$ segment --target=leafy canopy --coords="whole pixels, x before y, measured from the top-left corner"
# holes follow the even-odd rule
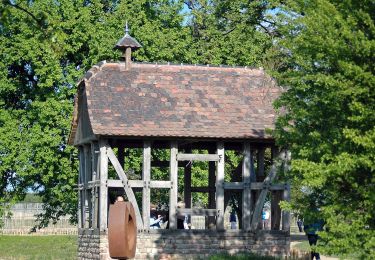
[[[280,15],[283,22],[280,30],[283,38],[276,42],[281,50],[282,64],[274,74],[280,85],[285,86],[287,90],[276,103],[281,115],[278,120],[275,134],[280,144],[289,147],[293,156],[291,176],[296,192],[292,207],[307,219],[325,219],[327,229],[320,234],[325,244],[322,248],[322,252],[371,258],[375,256],[375,174],[375,81],[374,72],[375,34],[374,17],[375,1],[340,1],[314,0],[312,1],[291,1],[281,9]],[[320,210],[315,213],[314,208]]]
[[[259,66],[262,62],[265,52],[271,45],[271,35],[263,24],[267,16],[266,11],[270,7],[267,1],[228,1],[134,0],[130,1],[42,0],[37,1],[3,0],[0,4],[0,142],[0,215],[5,214],[7,203],[14,203],[21,200],[30,189],[42,196],[46,211],[40,218],[42,226],[47,225],[50,219],[55,220],[66,213],[76,217],[77,193],[74,189],[77,182],[77,151],[66,144],[69,132],[73,105],[73,97],[76,92],[76,83],[90,67],[102,60],[118,60],[120,54],[113,49],[114,44],[124,35],[123,27],[126,19],[131,26],[131,34],[144,46],[133,55],[139,61],[164,61],[180,63],[221,64]]]

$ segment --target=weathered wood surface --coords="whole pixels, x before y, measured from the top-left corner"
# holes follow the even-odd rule
[[[100,184],[99,169],[100,165],[99,158],[99,149],[98,142],[92,142],[91,145],[92,160],[92,164],[93,174],[92,181],[94,185],[92,187],[92,204],[93,218],[92,227],[95,228],[99,228],[98,224],[99,200],[99,190]]]
[[[78,198],[78,206],[79,210],[78,215],[78,227],[81,228],[83,227],[83,220],[84,222],[83,214],[84,210],[83,208],[84,202],[83,204],[84,198],[83,191],[82,191],[84,188],[83,171],[84,173],[83,167],[84,163],[84,157],[83,148],[81,147],[79,147],[79,160],[80,162],[79,167],[78,186],[82,185],[82,188],[79,187]]]
[[[225,167],[224,144],[223,142],[218,142],[217,145],[217,154],[220,159],[217,163],[216,180],[216,209],[218,212],[218,214],[216,222],[216,226],[217,230],[224,230],[224,169]]]
[[[260,190],[264,189],[273,190],[284,190],[285,188],[285,184],[266,184],[262,182],[252,182],[250,185],[251,190]],[[244,183],[242,182],[225,182],[224,184],[224,188],[227,190],[240,190],[244,189]]]
[[[127,185],[128,181],[127,177],[125,173],[113,151],[110,146],[106,146],[107,158],[109,158],[119,177],[123,183],[123,187],[125,191],[126,195],[128,199],[133,205],[135,212],[138,230],[140,230],[144,227],[141,214],[134,194],[131,188]]]
[[[147,185],[151,188],[163,188],[167,189],[171,188],[171,182],[169,181],[152,181],[151,179]],[[127,184],[130,188],[142,188],[146,185],[145,181],[141,180],[129,180],[128,179]],[[108,187],[110,187],[119,188],[124,186],[122,181],[121,180],[117,180],[109,179],[107,182]]]
[[[176,229],[177,227],[176,210],[177,206],[178,186],[178,164],[177,157],[178,149],[178,145],[176,141],[172,141],[174,142],[171,142],[170,161],[170,178],[171,186],[170,193],[169,214],[169,228],[172,229]]]
[[[142,178],[144,182],[144,185],[142,191],[142,213],[144,228],[146,230],[150,228],[150,188],[149,183],[150,185],[151,171],[151,145],[149,141],[144,141],[143,155],[142,172]]]
[[[191,187],[191,192],[196,192],[209,193],[213,192],[213,194],[215,194],[216,188],[214,187]],[[210,204],[213,208],[215,208],[214,204],[211,205],[210,203],[209,206]]]
[[[215,154],[178,154],[177,156],[177,160],[180,161],[218,161],[220,160],[219,155]]]
[[[219,215],[219,212],[215,209],[206,209],[188,208],[177,208],[177,216],[183,216],[187,215],[196,216],[208,216],[215,217]]]
[[[191,189],[192,177],[191,175],[192,165],[189,161],[184,167],[184,197],[185,207],[187,208],[191,208]],[[186,149],[185,152],[190,153],[191,153],[191,149]]]
[[[108,163],[107,148],[107,144],[106,140],[101,140],[100,143],[100,193],[99,202],[100,208],[99,215],[100,229],[101,231],[105,231],[107,230],[107,226],[108,204],[108,189],[106,185],[108,177]]]
[[[281,209],[279,203],[281,201],[282,195],[282,191],[275,191],[271,193],[271,229],[274,230],[278,230],[280,229],[281,213]]]
[[[242,169],[243,184],[242,203],[243,203],[242,210],[242,226],[244,230],[249,231],[251,228],[251,215],[252,209],[251,186],[251,171],[251,152],[250,145],[249,141],[244,143],[243,152],[244,156],[243,160]]]

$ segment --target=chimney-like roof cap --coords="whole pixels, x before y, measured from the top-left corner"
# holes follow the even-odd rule
[[[129,47],[133,50],[137,49],[142,47],[140,43],[134,38],[129,35],[129,31],[127,21],[126,24],[125,29],[125,33],[124,37],[119,40],[115,46],[118,49],[125,49]]]

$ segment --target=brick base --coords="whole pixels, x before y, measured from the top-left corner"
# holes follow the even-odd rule
[[[223,253],[235,254],[241,252],[251,252],[263,255],[284,256],[289,255],[290,241],[290,237],[288,232],[280,231],[268,231],[248,232],[237,230],[229,230],[220,232],[211,230],[161,230],[152,230],[145,232],[139,232],[137,239],[137,247],[135,259],[159,259],[164,256],[167,259],[193,259],[206,258],[211,255]],[[78,259],[94,259],[109,260],[108,245],[107,235],[103,231],[100,235],[98,230],[79,230],[79,238]]]

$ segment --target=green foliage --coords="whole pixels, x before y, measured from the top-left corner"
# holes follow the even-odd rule
[[[103,1],[63,0],[59,1],[43,0],[37,1],[5,0],[0,3],[0,161],[0,215],[4,215],[9,204],[21,201],[30,189],[40,195],[45,205],[46,213],[40,216],[40,226],[46,226],[50,219],[55,220],[65,214],[72,214],[74,222],[76,217],[77,193],[74,189],[77,182],[77,151],[66,144],[69,132],[73,105],[73,97],[76,92],[76,83],[91,66],[102,60],[118,60],[121,54],[113,49],[114,44],[124,35],[123,28],[125,21],[129,22],[132,34],[143,46],[134,56],[137,61],[164,61],[181,63],[222,64],[256,66],[260,64],[267,50],[271,45],[271,36],[263,21],[267,19],[266,10],[272,7],[269,2],[261,1],[187,1],[143,0]],[[140,161],[127,162],[126,167],[139,171]],[[161,179],[166,173],[157,169],[151,174]],[[199,176],[195,181],[199,182]]]
[[[280,84],[287,89],[275,105],[281,113],[275,134],[281,145],[288,147],[291,151],[293,159],[290,177],[293,181],[296,196],[291,206],[307,218],[323,218],[326,222],[326,231],[319,233],[326,244],[318,250],[330,254],[350,255],[354,252],[361,258],[375,258],[375,216],[373,208],[375,204],[375,177],[374,173],[375,149],[375,83],[374,70],[375,36],[374,15],[375,6],[373,1],[339,1],[315,0],[313,1],[291,1],[281,9],[280,16],[283,25],[279,28],[284,38],[277,41],[282,62],[274,74]],[[313,208],[320,210],[314,213]]]

